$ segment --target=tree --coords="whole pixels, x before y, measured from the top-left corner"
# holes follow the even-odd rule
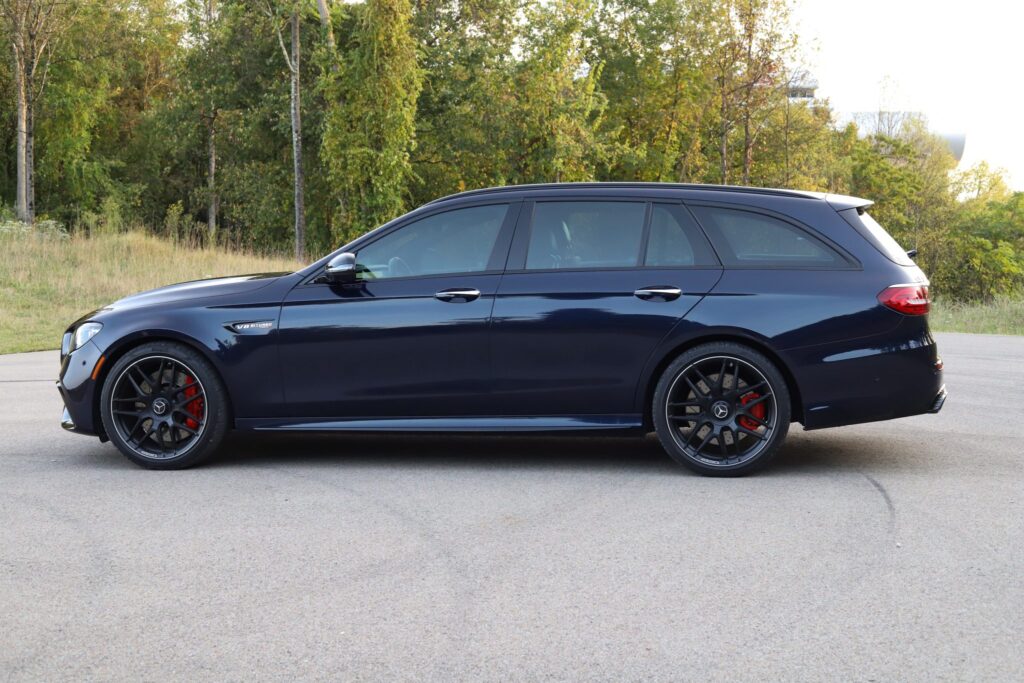
[[[522,29],[518,20],[525,0],[419,0],[414,15],[413,36],[420,49],[420,63],[423,80],[416,111],[416,146],[411,158],[413,177],[411,186],[412,203],[420,203],[451,192],[506,183],[510,175],[510,160],[515,152],[512,130],[520,100],[514,82],[518,61],[514,55]]]
[[[290,74],[290,110],[293,166],[295,258],[300,261],[305,260],[305,212],[304,189],[305,183],[302,156],[301,74],[301,53],[300,10],[298,0],[291,0],[289,9],[290,42],[291,53],[286,49],[280,28],[276,27],[278,41],[286,64]],[[273,20],[275,7],[268,1],[267,10]],[[334,36],[329,31],[327,36]]]
[[[216,140],[217,107],[214,98],[210,97],[208,106],[202,115],[206,123],[208,146],[208,154],[207,187],[209,195],[208,200],[208,212],[207,219],[209,236],[211,241],[215,240],[217,229],[217,220],[219,208],[219,198],[216,182],[217,155]],[[211,49],[211,40],[217,15],[216,0],[203,0],[204,6],[204,24],[203,47],[207,50]]]
[[[788,5],[782,0],[746,0],[739,4],[737,11],[740,29],[740,42],[742,53],[742,79],[739,111],[743,132],[742,185],[750,185],[754,156],[754,147],[772,112],[784,104],[788,94],[788,80],[784,76],[784,60],[796,43],[782,31],[788,19]]]
[[[336,53],[336,43],[332,24],[329,4],[329,0],[316,0],[317,7],[325,42],[330,56],[333,58]],[[331,70],[337,70],[337,64],[332,59]]]
[[[415,145],[415,124],[416,104],[421,86],[421,74],[417,64],[416,47],[410,32],[411,6],[409,0],[368,0],[361,9],[347,55],[342,104],[328,114],[323,140],[323,153],[330,179],[338,189],[344,210],[337,223],[335,238],[339,241],[381,224],[401,213],[412,177],[410,154]]]
[[[75,8],[70,0],[0,0],[0,16],[4,23],[4,28],[13,50],[17,117],[17,144],[16,159],[17,169],[16,212],[19,220],[30,223],[35,219],[34,163],[35,159],[35,121],[36,103],[45,91],[50,54],[74,15]]]
[[[709,58],[718,116],[717,131],[720,168],[719,181],[728,184],[733,163],[730,156],[731,138],[734,130],[741,130],[741,182],[749,185],[754,159],[755,145],[772,113],[783,105],[786,94],[784,71],[785,61],[795,43],[790,33],[785,31],[788,14],[788,0],[713,0],[705,4],[711,23],[708,32]]]
[[[535,3],[526,8],[527,32],[523,39],[523,58],[516,70],[514,85],[518,98],[512,122],[513,153],[508,181],[513,183],[578,181],[592,179],[599,165],[608,156],[608,143],[602,132],[602,116],[606,102],[598,86],[602,64],[587,62],[584,29],[592,17],[593,5],[589,0],[556,0],[550,3]]]

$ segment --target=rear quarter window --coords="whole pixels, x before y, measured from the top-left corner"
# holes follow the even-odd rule
[[[840,216],[880,252],[890,260],[899,265],[906,266],[916,265],[908,254],[890,234],[865,211],[851,208],[839,212]]]
[[[848,260],[824,242],[799,227],[780,219],[761,213],[740,209],[699,205],[690,207],[708,234],[724,265],[734,267],[845,268],[850,266]]]

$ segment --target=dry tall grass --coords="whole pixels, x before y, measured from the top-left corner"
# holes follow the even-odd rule
[[[948,302],[940,300],[934,303],[928,319],[933,330],[941,331],[1012,335],[1024,335],[1024,298],[1004,297],[988,303],[964,303]]]
[[[176,244],[144,233],[123,233],[87,238],[17,232],[0,233],[0,353],[7,353],[57,348],[64,328],[81,315],[129,294],[177,282],[210,277],[260,272],[291,271],[299,267],[293,260],[260,256],[217,249],[199,249]]]

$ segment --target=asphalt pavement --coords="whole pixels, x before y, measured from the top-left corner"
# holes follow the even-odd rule
[[[237,436],[210,465],[184,472],[139,470],[108,444],[61,431],[56,352],[0,357],[0,680],[753,680],[913,681],[918,680],[1024,680],[1024,338],[938,334],[950,395],[942,414],[815,432],[794,428],[774,467],[760,475],[734,480],[701,478],[672,464],[654,439],[501,437]]]

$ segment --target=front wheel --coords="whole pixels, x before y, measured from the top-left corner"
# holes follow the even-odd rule
[[[775,365],[761,353],[740,344],[723,342],[705,344],[686,351],[665,370],[656,387],[652,407],[653,420],[660,442],[674,460],[701,474],[715,476],[736,476],[747,474],[768,464],[784,441],[790,421],[790,394],[784,378]]]
[[[185,346],[169,342],[150,342],[131,350],[116,362],[105,379],[100,398],[100,414],[108,437],[121,452],[137,464],[152,469],[178,469],[191,466],[209,457],[221,443],[227,431],[229,418],[226,390],[211,364],[197,352]]]

